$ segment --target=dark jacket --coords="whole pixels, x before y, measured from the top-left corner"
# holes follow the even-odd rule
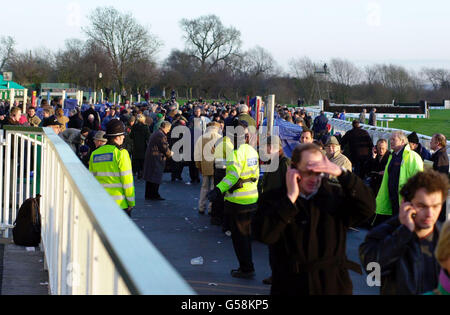
[[[170,157],[170,151],[168,142],[166,134],[161,130],[159,130],[151,135],[147,148],[145,156],[144,169],[144,173],[143,178],[148,182],[161,185],[165,167],[166,159]]]
[[[381,295],[415,295],[425,293],[424,285],[433,288],[437,287],[440,267],[435,259],[434,272],[436,276],[431,279],[424,277],[424,271],[421,267],[421,257],[422,255],[419,240],[416,233],[412,232],[405,226],[401,224],[397,216],[378,226],[371,230],[364,241],[360,246],[359,251],[361,263],[365,266],[372,262],[380,263],[381,271]],[[439,236],[436,227],[434,231],[434,241],[437,242]]]
[[[272,267],[272,294],[294,295],[343,294],[352,294],[352,283],[349,276],[348,269],[361,272],[359,265],[348,261],[346,255],[346,241],[348,228],[366,220],[375,213],[375,199],[369,188],[354,174],[347,172],[338,178],[340,184],[333,184],[324,178],[316,195],[308,200],[299,197],[294,205],[282,190],[272,193],[279,198],[265,198],[260,206],[255,219],[255,234],[256,238],[271,246],[273,252]]]
[[[83,126],[84,122],[82,117],[79,117],[82,115],[77,114],[72,116],[69,119],[68,128],[79,129],[81,130]]]
[[[259,201],[263,196],[263,195],[271,191],[278,190],[283,187],[286,188],[286,174],[290,166],[291,161],[284,154],[279,157],[279,165],[278,169],[274,172],[265,172],[263,176],[262,181],[260,181],[261,185],[260,190],[260,196]]]
[[[377,117],[375,112],[371,111],[369,115],[369,125],[376,126],[377,124]]]
[[[318,134],[319,133],[328,131],[327,130],[328,118],[327,118],[324,113],[323,115],[319,115],[319,116],[315,118],[313,126],[313,131]]]
[[[98,113],[92,108],[90,108],[83,112],[82,111],[82,116],[85,123],[84,126],[86,126],[90,128],[92,130],[101,130],[100,125],[100,117]],[[92,114],[94,117],[94,123],[91,125],[93,125],[98,129],[93,128],[91,128],[91,126],[85,124],[88,124],[88,116]],[[98,128],[97,127],[98,125]]]
[[[383,157],[379,161],[378,156],[375,159],[371,156],[368,168],[369,166],[369,169],[370,185],[375,195],[377,195],[382,182],[383,176],[378,174],[375,174],[386,170],[385,169],[391,153],[388,150]]]
[[[420,155],[423,161],[424,160],[431,160],[432,156],[429,150],[422,146],[422,144],[418,143],[418,145],[416,149],[414,151]]]
[[[437,151],[432,155],[431,159],[433,162],[433,169],[441,173],[448,175],[449,171],[449,161],[447,151],[448,150],[444,147]]]
[[[134,160],[144,159],[149,138],[150,138],[150,131],[148,126],[139,122],[138,122],[131,127],[130,138],[133,142],[133,151],[132,155]]]
[[[361,128],[354,128],[349,131],[342,137],[341,144],[343,148],[347,145],[350,153],[349,157],[352,163],[353,164],[357,164],[358,161],[362,159],[368,159],[370,156],[373,147],[373,143],[371,138],[367,131]]]

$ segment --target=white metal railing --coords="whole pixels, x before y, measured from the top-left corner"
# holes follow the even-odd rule
[[[42,223],[42,240],[41,245],[45,253],[45,263],[49,273],[49,286],[51,294],[69,295],[102,294],[112,295],[121,294],[183,294],[195,294],[191,288],[112,199],[83,165],[68,145],[49,128],[30,128],[5,126],[6,138],[1,148],[5,148],[5,167],[3,193],[3,209],[1,221],[5,227],[10,227],[15,219],[18,207],[25,199],[38,193],[42,196],[40,204]],[[32,161],[34,165],[33,183],[32,184],[29,166]],[[24,148],[34,148],[32,157]],[[7,229],[3,236],[8,236]]]
[[[367,131],[372,138],[373,142],[376,143],[379,139],[384,138],[389,142],[390,136],[393,131],[402,131],[408,135],[411,131],[402,130],[393,128],[381,127],[372,126],[372,125],[361,124],[361,128]],[[352,129],[352,123],[353,122],[330,118],[333,116],[333,113],[325,112],[326,116],[329,118],[329,122],[332,127],[333,134],[338,132],[344,135],[348,131]],[[430,143],[432,137],[420,134],[417,134],[420,142],[425,148],[430,149]],[[320,109],[314,108],[306,107],[305,110],[310,113],[313,118],[317,117],[320,113]],[[450,141],[447,141],[447,152],[450,158]],[[347,113],[346,116],[349,117]]]
[[[18,210],[23,201],[31,197],[36,197],[37,191],[39,189],[37,181],[35,177],[37,166],[37,160],[41,159],[39,147],[42,145],[40,133],[43,133],[35,128],[28,128],[30,129],[26,134],[18,133],[7,133],[5,138],[3,132],[0,132],[0,192],[3,192],[0,202],[0,229],[3,233],[3,237],[9,237],[9,229],[13,228],[13,224],[16,218]]]

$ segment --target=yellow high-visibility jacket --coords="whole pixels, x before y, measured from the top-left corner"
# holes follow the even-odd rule
[[[226,176],[217,186],[222,193],[226,193],[224,200],[241,205],[248,205],[257,203],[258,199],[258,188],[257,188],[259,177],[259,157],[257,151],[251,146],[247,144],[242,144],[238,149],[233,151],[233,154],[227,156]],[[234,186],[238,181],[240,179],[245,180],[251,178],[257,179],[255,182],[248,182],[243,184],[243,188],[237,190],[232,193],[228,193],[228,190]]]
[[[93,152],[90,159],[89,165],[89,169],[99,182],[122,209],[126,209],[135,206],[135,190],[133,180],[132,166],[129,154],[127,150],[119,150],[116,146],[110,145],[104,145]]]
[[[215,167],[221,169],[226,169],[226,167],[227,157],[231,157],[233,154],[234,148],[232,143],[229,137],[225,136],[224,137],[219,139],[216,143],[213,149],[214,157]]]

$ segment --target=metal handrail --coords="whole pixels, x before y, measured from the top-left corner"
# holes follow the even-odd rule
[[[33,132],[41,131],[43,146],[41,201],[42,227],[42,242],[49,271],[49,281],[51,293],[56,294],[118,294],[122,293],[139,294],[194,294],[193,290],[138,228],[118,206],[80,161],[69,146],[49,128],[34,128]],[[31,128],[5,126],[6,133],[13,133],[30,134]]]

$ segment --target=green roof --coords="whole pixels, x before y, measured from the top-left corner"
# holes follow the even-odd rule
[[[12,89],[24,90],[26,88],[10,80],[9,84],[9,88]],[[7,89],[8,83],[9,82],[3,81],[3,76],[4,75],[0,74],[0,89]]]

